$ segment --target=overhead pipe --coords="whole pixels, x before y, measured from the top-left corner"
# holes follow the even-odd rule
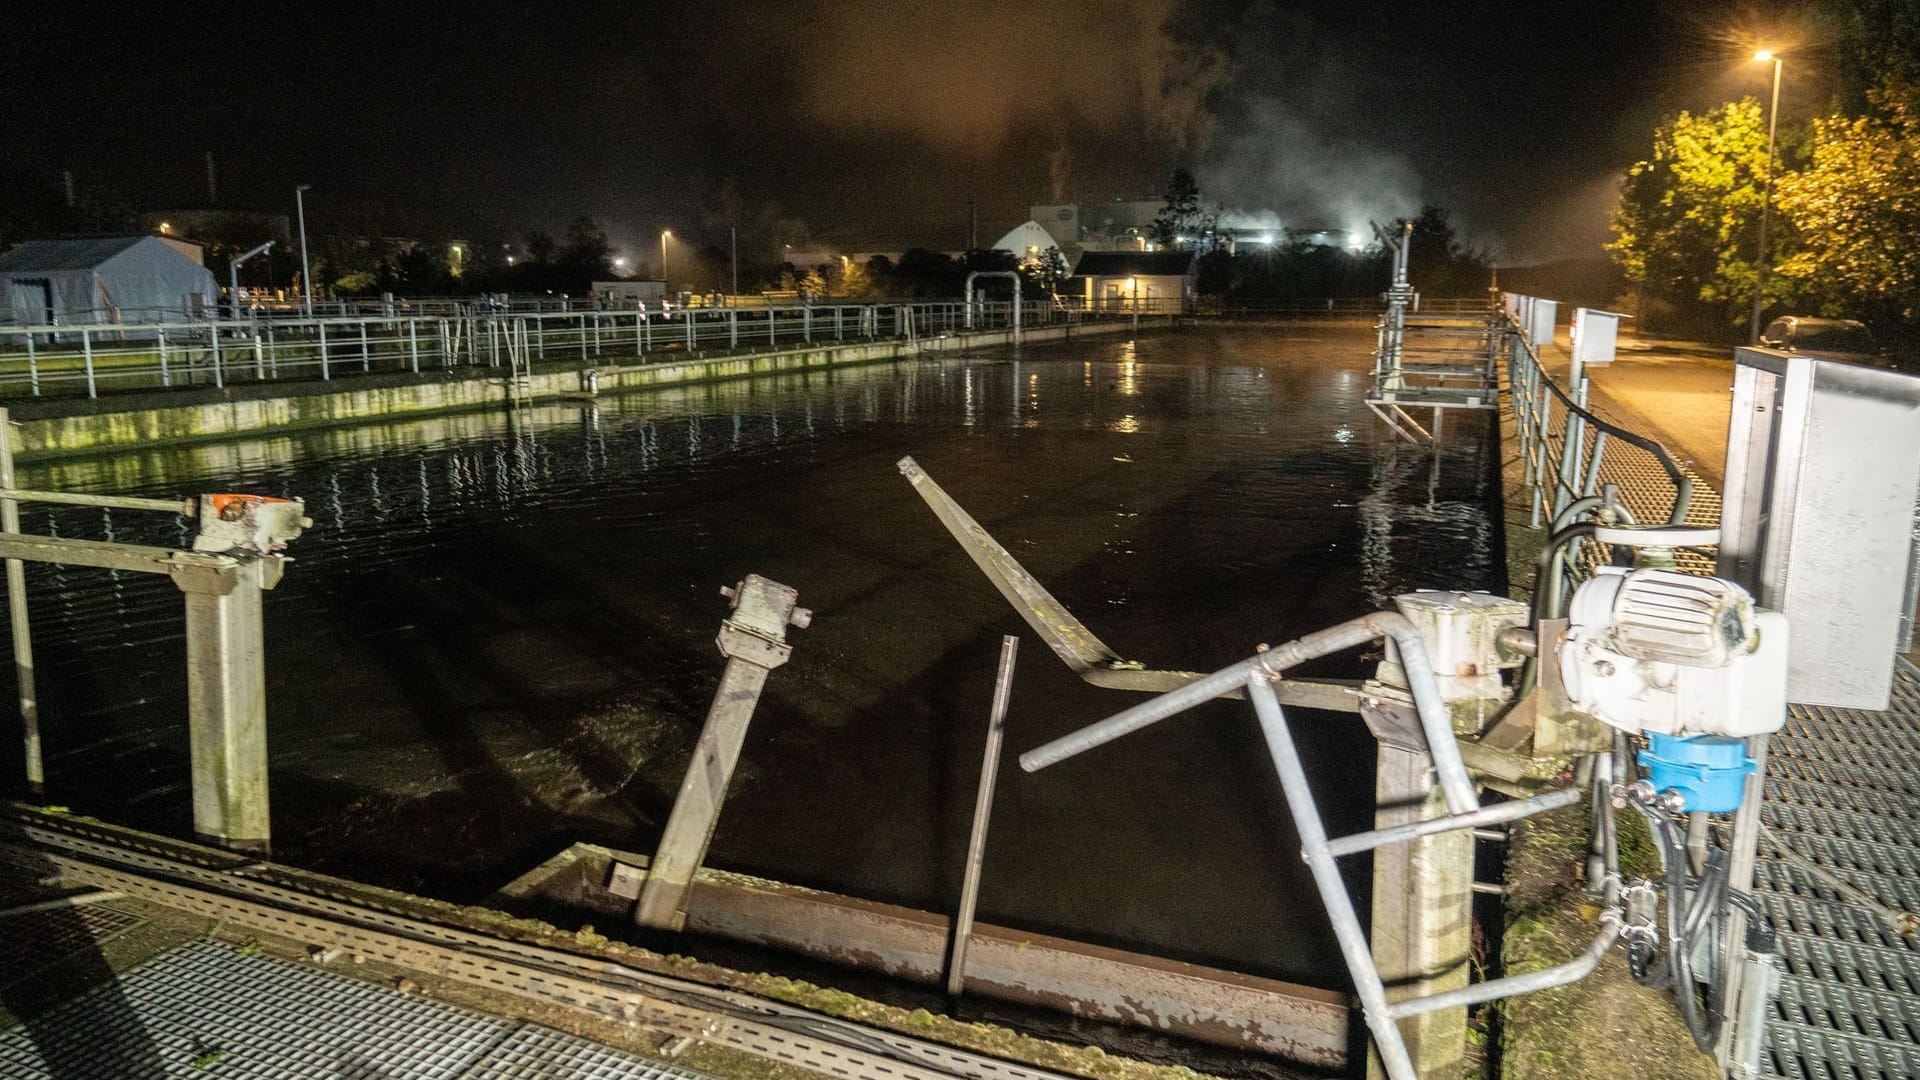
[[[983,277],[1002,277],[1010,279],[1013,285],[1012,318],[1012,344],[1018,346],[1020,342],[1022,300],[1020,276],[1016,271],[973,271],[964,280],[966,329],[974,329],[974,281]]]

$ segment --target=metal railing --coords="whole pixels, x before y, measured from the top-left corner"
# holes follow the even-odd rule
[[[798,345],[923,339],[971,330],[1008,329],[1014,316],[1009,302],[974,302],[948,300],[890,304],[773,306],[754,308],[680,308],[671,313],[598,310],[346,315],[309,318],[262,318],[81,325],[0,326],[0,395],[97,396],[111,390],[307,379],[469,367],[523,367],[529,364],[597,365],[656,362],[694,354]],[[1136,317],[1133,311],[1085,311],[1049,300],[1023,305],[1023,328]]]
[[[1265,301],[1233,301],[1202,305],[1200,313],[1251,318],[1332,318],[1375,319],[1388,310],[1387,302],[1379,296],[1357,298],[1292,299]],[[1487,314],[1488,302],[1485,296],[1458,298],[1435,298],[1415,295],[1408,312],[1413,315],[1476,316]]]
[[[1572,390],[1560,386],[1542,366],[1537,346],[1509,322],[1504,329],[1509,395],[1529,499],[1531,527],[1558,526],[1604,497],[1602,470],[1610,452],[1618,458],[1632,454],[1643,458],[1628,467],[1652,465],[1670,481],[1671,489],[1633,492],[1637,507],[1621,507],[1630,521],[1635,513],[1645,517],[1663,513],[1665,524],[1683,525],[1692,501],[1692,479],[1659,442],[1598,417],[1587,408],[1589,381],[1583,374]]]

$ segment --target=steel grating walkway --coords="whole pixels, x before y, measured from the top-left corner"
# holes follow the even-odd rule
[[[1760,846],[1753,889],[1774,917],[1784,961],[1782,988],[1769,1028],[1769,1075],[1811,1080],[1907,1080],[1920,1075],[1920,943],[1899,920],[1902,913],[1920,912],[1920,672],[1901,659],[1889,708],[1884,713],[1794,704],[1786,729],[1770,742],[1764,821],[1767,831]],[[1782,845],[1857,891],[1849,894],[1800,866],[1780,850]]]
[[[51,1009],[31,1024],[0,1033],[0,1077],[65,1080],[80,1076],[283,1078],[292,1077],[476,1080],[531,1080],[560,1077],[594,1080],[703,1080],[698,1074],[660,1064],[543,1026],[494,1016],[214,940],[198,939],[168,949],[111,982]]]

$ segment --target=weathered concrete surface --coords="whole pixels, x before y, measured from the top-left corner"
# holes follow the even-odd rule
[[[789,346],[767,352],[655,362],[632,366],[598,365],[538,366],[514,386],[508,369],[463,367],[430,372],[352,376],[299,383],[237,383],[224,388],[202,387],[111,396],[99,399],[45,399],[19,402],[11,407],[18,428],[15,458],[22,461],[227,438],[259,431],[281,432],[442,413],[501,409],[512,400],[535,402],[586,395],[591,371],[601,394],[869,364],[907,361],[968,349],[1010,345],[1009,331],[993,330],[906,342]],[[1022,332],[1023,344],[1132,332],[1131,322],[1119,321],[1035,328]]]

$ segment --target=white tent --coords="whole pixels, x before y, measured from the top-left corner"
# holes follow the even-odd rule
[[[0,255],[0,322],[30,325],[101,323],[128,324],[182,320],[214,311],[219,289],[212,274],[176,242],[151,235],[25,242]]]
[[[1009,251],[1022,261],[1043,256],[1048,248],[1058,249],[1058,244],[1049,232],[1035,221],[1029,220],[1006,234],[992,245],[993,249]]]

